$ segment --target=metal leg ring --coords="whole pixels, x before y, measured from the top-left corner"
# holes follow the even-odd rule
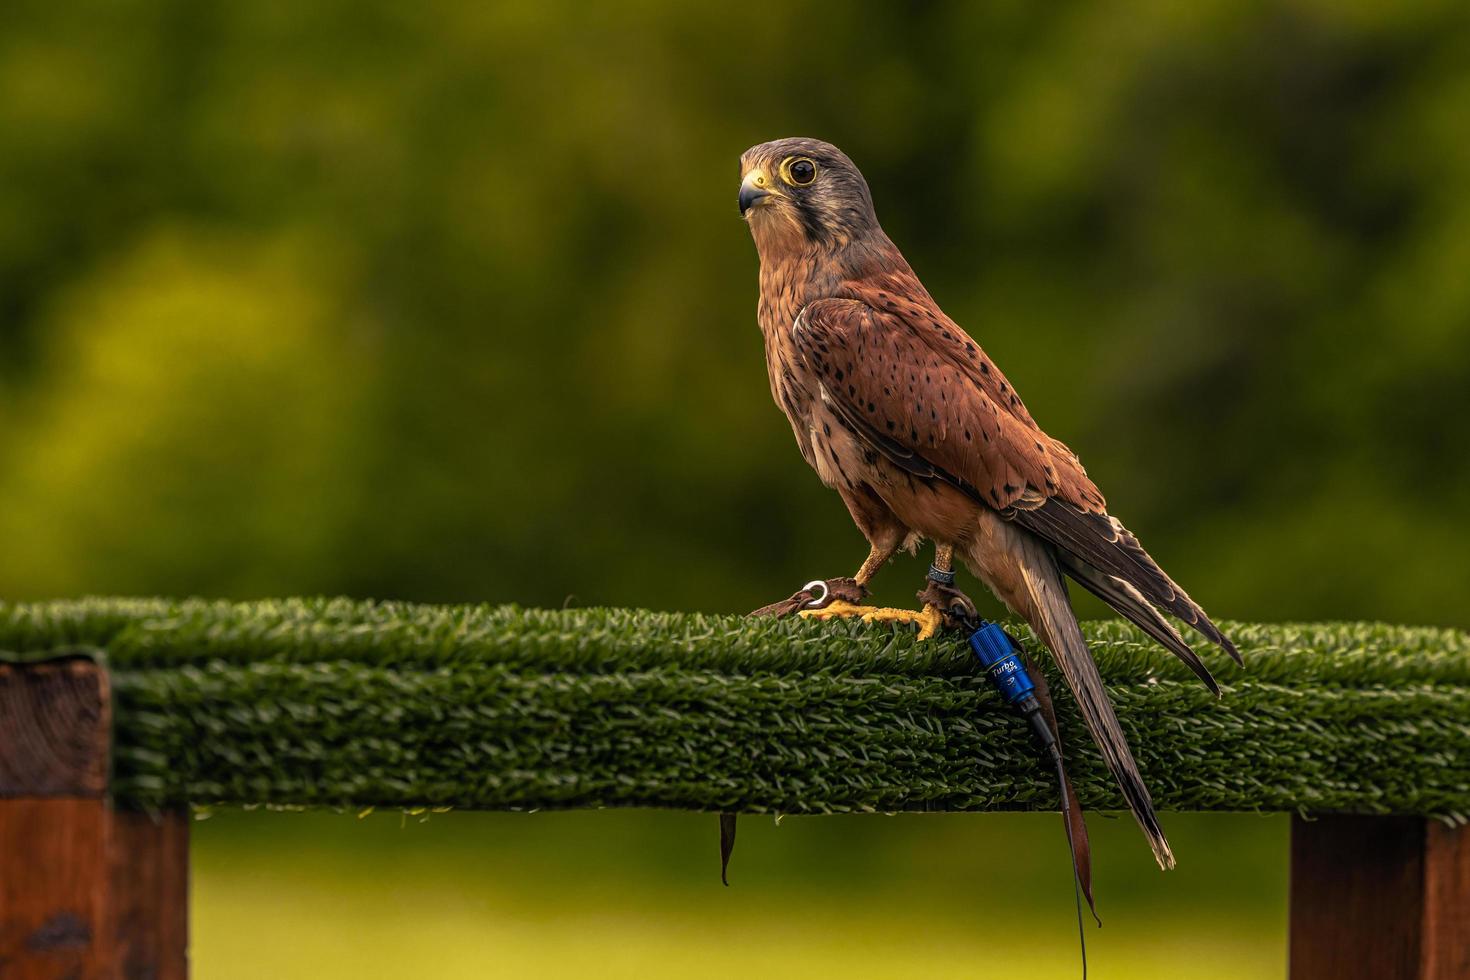
[[[955,582],[956,576],[953,570],[942,570],[935,565],[931,564],[928,571],[928,579],[942,585],[951,585]]]

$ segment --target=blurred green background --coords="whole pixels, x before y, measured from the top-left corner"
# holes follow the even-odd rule
[[[704,7],[667,0],[598,5],[460,0],[202,4],[187,0],[9,0],[0,11],[0,597],[19,599],[106,592],[251,597],[299,593],[742,611],[854,566],[865,550],[838,500],[804,467],[769,396],[754,318],[756,257],[734,207],[739,152],[778,135],[817,135],[845,147],[871,180],[881,219],[939,300],[1001,362],[1045,427],[1077,448],[1118,513],[1207,608],[1226,619],[1359,618],[1469,626],[1465,557],[1470,539],[1470,7],[1456,2],[815,3]],[[201,977],[581,975],[1076,975],[1069,902],[1055,817],[907,817],[746,823],[731,892],[715,885],[711,818],[668,813],[416,817],[221,813],[197,826],[195,955]],[[1158,875],[1129,824],[1096,820],[1105,931],[1092,934],[1099,977],[1280,975],[1283,962],[1285,824],[1280,818],[1172,817],[1180,873]],[[880,598],[906,602],[923,572],[909,559],[880,578]],[[1010,903],[1038,938],[1027,951],[996,914]]]

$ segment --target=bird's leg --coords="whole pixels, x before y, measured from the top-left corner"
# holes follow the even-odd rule
[[[876,573],[894,554],[897,550],[897,546],[881,546],[870,543],[870,551],[854,577],[855,581],[866,590],[866,585]]]
[[[953,547],[940,545],[936,547],[935,559],[929,571],[926,587],[916,595],[924,605],[923,613],[947,626],[962,626],[967,623],[973,623],[978,617],[978,611],[971,599],[953,585],[955,577],[952,568]]]

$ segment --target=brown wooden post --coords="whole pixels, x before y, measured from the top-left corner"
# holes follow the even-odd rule
[[[107,796],[111,714],[106,672],[88,660],[72,659],[38,664],[0,665],[0,976],[8,980],[185,980],[187,974],[188,821],[183,813],[171,812],[156,816],[114,808]]]
[[[1289,978],[1297,980],[1470,980],[1470,827],[1455,828],[1425,818],[1332,815],[1309,819],[1292,818]]]

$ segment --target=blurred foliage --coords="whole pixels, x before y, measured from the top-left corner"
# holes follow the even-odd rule
[[[1466,625],[1463,562],[1470,540],[1470,210],[1470,8],[1453,2],[1323,3],[825,5],[801,0],[749,14],[655,0],[620,5],[339,2],[203,5],[182,0],[12,0],[0,16],[0,592],[13,599],[85,592],[255,595],[313,593],[741,610],[854,566],[864,548],[840,504],[804,467],[768,394],[754,315],[756,257],[734,209],[737,154],[764,139],[801,132],[838,142],[865,168],[887,227],[942,302],[1005,366],[1044,425],[1078,449],[1119,513],[1212,611],[1233,618],[1346,617]],[[884,577],[884,596],[904,600],[920,577],[917,561]]]

